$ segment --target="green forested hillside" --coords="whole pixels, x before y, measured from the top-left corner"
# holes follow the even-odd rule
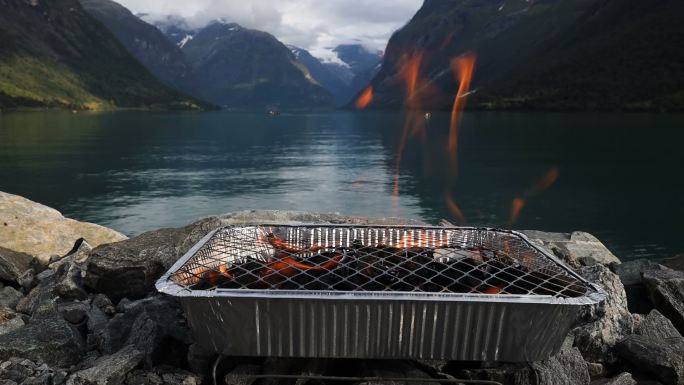
[[[469,99],[469,108],[502,109],[586,110],[684,110],[684,26],[681,22],[684,12],[684,2],[677,0],[539,0],[535,1],[517,0],[500,1],[482,0],[427,0],[411,21],[390,39],[383,67],[373,81],[376,91],[376,97],[371,107],[390,108],[401,106],[403,100],[402,83],[397,77],[400,57],[405,54],[420,51],[427,55],[421,73],[433,82],[439,92],[429,100],[428,108],[445,109],[450,108],[457,86],[449,65],[450,59],[469,51],[476,52],[478,59],[472,88],[477,91]]]
[[[105,27],[85,12],[77,0],[0,0],[0,108],[51,107],[82,109],[139,108],[199,108],[206,105],[163,85],[129,54],[126,50]]]

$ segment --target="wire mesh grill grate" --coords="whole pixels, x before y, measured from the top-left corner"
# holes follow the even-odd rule
[[[230,289],[235,290],[271,290],[397,292],[468,293],[507,295],[542,295],[563,298],[573,298],[585,295],[589,289],[587,285],[573,276],[566,268],[547,256],[517,234],[503,231],[463,228],[300,226],[247,226],[221,228],[185,263],[169,277],[176,283],[190,290]]]

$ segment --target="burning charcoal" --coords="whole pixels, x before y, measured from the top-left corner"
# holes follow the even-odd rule
[[[445,290],[456,281],[443,273],[449,269],[448,264],[437,262],[431,262],[424,267],[416,271],[416,274],[425,280],[420,286],[421,290],[428,292],[440,292]]]

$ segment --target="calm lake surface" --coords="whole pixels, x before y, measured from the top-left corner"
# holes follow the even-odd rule
[[[427,135],[411,137],[401,159],[398,200],[392,199],[396,160],[404,117],[400,114],[339,112],[316,114],[286,114],[276,117],[254,114],[223,112],[199,113],[162,113],[126,112],[97,114],[53,112],[0,113],[0,190],[27,197],[60,210],[68,217],[98,223],[131,235],[160,227],[184,225],[199,217],[244,209],[279,209],[336,212],[349,215],[414,217],[435,223],[442,218],[453,220],[444,196],[450,183],[450,197],[461,207],[468,225],[507,226],[514,197],[526,197],[526,204],[513,228],[568,232],[581,229],[595,234],[620,258],[664,258],[684,251],[684,153],[684,115],[612,114],[466,113],[461,124],[458,179],[450,175],[445,149],[448,135],[449,114],[434,114],[427,126]],[[558,180],[543,193],[535,185],[554,166],[559,172]]]

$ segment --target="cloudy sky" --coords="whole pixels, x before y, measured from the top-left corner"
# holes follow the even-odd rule
[[[332,60],[330,48],[341,43],[359,42],[373,49],[383,50],[392,32],[404,25],[420,7],[423,0],[194,0],[190,1],[174,0],[115,0],[136,13],[147,13],[146,20],[153,21],[170,15],[185,17],[192,27],[200,27],[212,20],[220,18],[238,23],[246,27],[267,31],[286,43],[302,47],[309,50],[316,56]]]

